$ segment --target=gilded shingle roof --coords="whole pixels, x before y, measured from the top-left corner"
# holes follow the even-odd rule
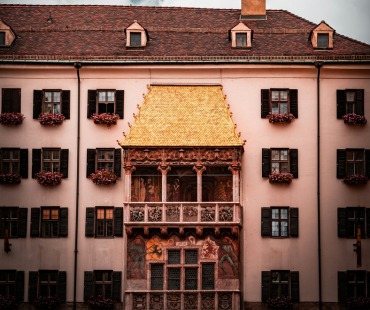
[[[143,103],[125,139],[121,142],[121,146],[178,146],[182,147],[201,146],[213,146],[217,147],[230,146],[241,146],[244,144],[236,133],[229,109],[222,91],[222,86],[189,86],[179,86],[157,85],[149,87],[149,91],[146,95]]]

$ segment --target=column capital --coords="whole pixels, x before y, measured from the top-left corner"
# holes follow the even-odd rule
[[[171,169],[171,168],[167,163],[163,162],[158,166],[157,170],[161,172],[163,176],[164,175],[167,175],[168,171],[172,170]]]
[[[192,169],[195,171],[196,171],[197,175],[200,175],[201,176],[204,170],[205,172],[206,168],[206,167],[199,162],[197,162],[195,166],[194,165]]]
[[[241,169],[241,164],[239,162],[233,161],[231,165],[228,168],[228,170],[232,172],[232,174],[238,174]]]
[[[125,162],[124,167],[125,173],[126,175],[130,175],[136,170],[136,166],[132,165],[131,162]]]

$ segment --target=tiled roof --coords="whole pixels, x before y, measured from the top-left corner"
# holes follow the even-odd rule
[[[178,146],[182,147],[205,146],[225,147],[236,146],[242,146],[243,143],[235,131],[235,127],[232,119],[222,91],[222,86],[174,86],[156,85],[150,87],[142,105],[132,125],[128,134],[120,144],[124,147],[135,146]]]
[[[14,61],[21,60],[34,60],[45,61],[49,60],[68,61],[80,60],[85,61],[142,61],[146,62],[155,61],[240,61],[248,60],[257,61],[263,60],[296,59],[300,60],[331,59],[348,60],[355,59],[370,60],[370,45],[336,34],[334,38],[334,49],[327,51],[314,51],[308,35],[316,25],[284,10],[267,10],[267,20],[247,20],[243,22],[253,31],[252,49],[236,49],[231,47],[229,31],[240,22],[240,10],[229,9],[181,8],[130,6],[110,6],[78,5],[74,6],[0,5],[0,19],[13,29],[17,38],[11,46],[0,48],[0,60]],[[127,49],[125,45],[126,41],[125,29],[135,21],[145,28],[149,37],[148,45],[143,49]],[[52,22],[47,22],[50,17]]]

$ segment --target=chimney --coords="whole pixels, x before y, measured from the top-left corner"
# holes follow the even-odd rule
[[[256,19],[266,19],[266,0],[241,0],[241,19],[247,19],[251,20]]]

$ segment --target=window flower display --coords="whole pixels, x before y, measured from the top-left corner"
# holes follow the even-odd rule
[[[105,125],[108,127],[110,127],[112,125],[116,125],[119,118],[120,118],[119,115],[110,113],[103,113],[99,114],[95,113],[89,118],[93,119],[95,124],[100,124]]]
[[[367,122],[367,120],[365,116],[354,113],[347,113],[349,114],[345,114],[342,118],[343,119],[345,124],[352,125],[365,125]]]
[[[103,296],[100,295],[96,297],[90,297],[87,302],[92,309],[114,309],[114,302],[112,299],[103,297]]]
[[[269,308],[276,309],[290,309],[290,308],[292,305],[291,299],[288,297],[277,297],[273,298],[269,298],[267,301]]]
[[[45,113],[41,113],[38,118],[38,122],[39,121],[41,125],[46,126],[58,126],[62,124],[65,119],[64,115],[62,114]]]
[[[24,119],[25,118],[23,114],[19,113],[1,113],[0,116],[0,124],[11,126],[17,126],[22,124]]]
[[[2,295],[0,295],[0,309],[6,310],[17,309],[17,302],[15,297],[13,296],[6,297]]]
[[[17,184],[21,183],[21,179],[20,175],[14,174],[0,174],[0,184]]]
[[[290,123],[294,121],[295,119],[294,115],[290,113],[285,113],[281,114],[277,113],[268,113],[270,114],[266,116],[269,120],[269,122],[273,124],[278,123]]]
[[[368,177],[363,175],[353,175],[348,177],[347,177],[343,179],[343,182],[346,184],[353,185],[357,185],[366,184],[368,180]]]
[[[269,182],[272,184],[289,184],[292,182],[293,178],[293,174],[289,173],[271,173],[269,176]]]
[[[34,302],[33,302],[36,309],[58,309],[60,304],[61,303],[59,298],[56,296],[40,296],[36,298]]]
[[[61,184],[63,176],[63,174],[58,172],[45,171],[41,171],[35,174],[38,183],[45,186],[55,186]]]
[[[114,173],[114,171],[103,169],[102,170],[98,170],[94,173],[92,173],[91,172],[90,177],[93,182],[94,183],[98,185],[108,185],[115,184],[118,178]]]

